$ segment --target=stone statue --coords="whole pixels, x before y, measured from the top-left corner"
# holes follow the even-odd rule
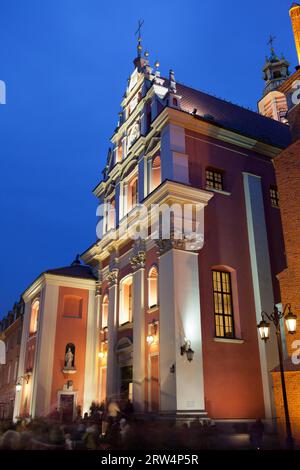
[[[72,368],[73,366],[73,362],[74,354],[72,352],[70,347],[69,347],[65,356],[65,367],[68,368]]]

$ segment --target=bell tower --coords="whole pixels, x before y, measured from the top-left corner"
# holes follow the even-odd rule
[[[266,57],[266,61],[263,70],[263,78],[265,82],[265,88],[263,93],[263,97],[258,103],[258,107],[260,114],[278,121],[287,123],[286,114],[288,109],[286,97],[283,93],[278,91],[278,89],[286,80],[290,76],[289,67],[290,65],[283,55],[279,58],[275,52],[274,45],[275,37],[271,36],[268,44],[270,47],[270,55]]]

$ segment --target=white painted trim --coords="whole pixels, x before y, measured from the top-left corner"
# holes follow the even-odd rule
[[[226,191],[222,190],[214,189],[216,188],[206,187],[206,190],[211,191],[215,193],[216,193],[227,196],[231,196],[231,192]]]
[[[215,337],[213,340],[216,342],[224,343],[239,344],[243,344],[245,341],[242,339],[226,338],[219,338]]]

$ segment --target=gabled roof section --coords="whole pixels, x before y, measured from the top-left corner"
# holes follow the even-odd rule
[[[52,269],[45,271],[45,274],[50,274],[54,275],[70,277],[96,280],[96,276],[94,275],[90,266],[82,265],[71,265],[73,266],[62,267],[60,268]]]

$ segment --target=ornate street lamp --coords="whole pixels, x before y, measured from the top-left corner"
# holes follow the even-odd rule
[[[21,391],[22,387],[22,384],[25,382],[27,385],[29,382],[30,375],[29,374],[27,375],[22,376],[17,379],[16,387],[16,391],[18,392]]]
[[[279,359],[282,391],[286,425],[286,437],[287,447],[291,449],[293,448],[293,440],[290,421],[288,405],[283,362],[283,351],[281,335],[281,331],[280,320],[284,318],[287,330],[289,334],[295,334],[297,323],[297,316],[292,313],[290,304],[287,304],[282,312],[279,312],[278,308],[274,305],[274,311],[270,314],[263,311],[262,314],[262,321],[257,326],[261,339],[266,342],[270,336],[270,323],[266,322],[266,318],[275,325],[277,341]]]

